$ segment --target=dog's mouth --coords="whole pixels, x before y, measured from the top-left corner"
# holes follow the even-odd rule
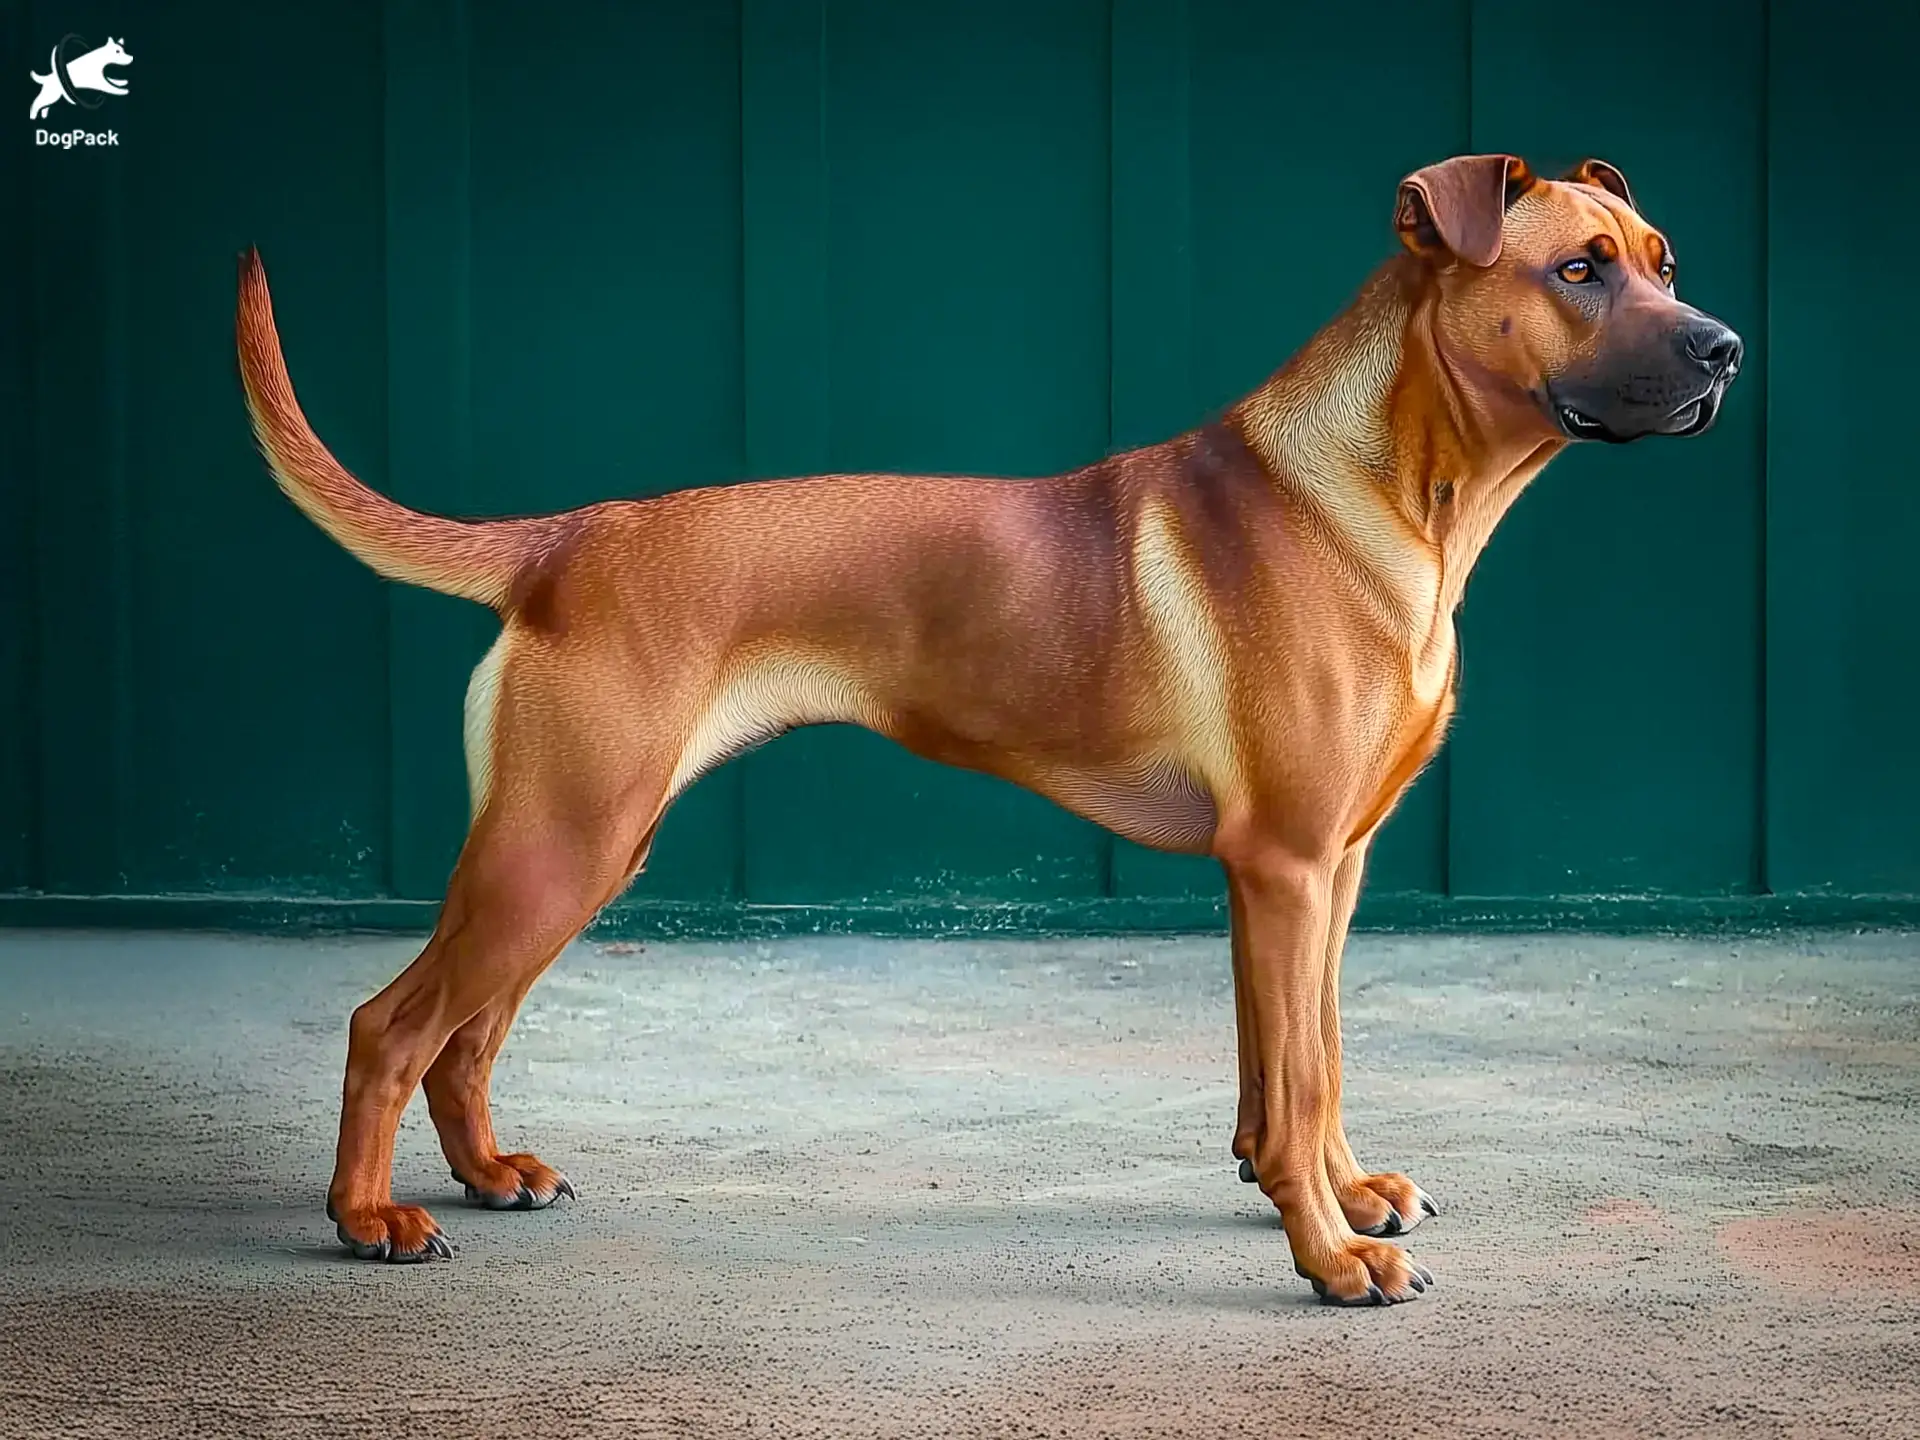
[[[1654,435],[1682,438],[1696,435],[1707,429],[1716,418],[1723,387],[1716,384],[1700,395],[1662,416],[1646,427],[1629,432],[1618,431],[1596,417],[1567,402],[1554,399],[1553,407],[1554,418],[1563,433],[1572,440],[1624,443]]]
[[[1662,432],[1678,437],[1685,437],[1699,434],[1710,426],[1716,417],[1723,389],[1717,386],[1677,410],[1670,419],[1671,428]]]
[[[1617,431],[1597,418],[1570,404],[1563,402],[1555,402],[1555,415],[1562,432],[1571,439],[1578,441],[1595,441],[1614,444],[1623,444],[1647,432],[1632,434]]]
[[[1572,439],[1606,439],[1612,434],[1605,425],[1570,405],[1560,404],[1557,408],[1557,417],[1564,432]]]

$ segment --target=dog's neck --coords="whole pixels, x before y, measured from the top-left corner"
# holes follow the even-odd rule
[[[1434,328],[1438,289],[1426,263],[1408,254],[1383,264],[1352,302],[1232,413],[1274,479],[1311,504],[1383,583],[1387,598],[1416,622],[1451,613],[1460,602],[1468,576],[1498,523],[1525,487],[1566,442],[1548,433],[1529,399],[1515,387],[1447,354]]]

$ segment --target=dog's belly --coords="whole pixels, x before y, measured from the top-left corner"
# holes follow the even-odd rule
[[[1001,775],[1130,840],[1160,850],[1208,853],[1217,823],[1217,809],[1211,795],[1182,766],[1164,759],[1090,765],[1070,760],[1071,750],[1054,749],[1051,762],[975,735],[959,735],[924,712],[907,718],[877,702],[847,667],[822,657],[772,649],[762,654],[738,657],[694,718],[668,787],[669,799],[714,766],[787,730],[819,723],[853,723],[886,735],[926,758]]]
[[[1066,771],[1048,775],[1036,788],[1065,807],[1127,839],[1155,849],[1192,853],[1208,853],[1219,818],[1213,798],[1178,766],[1164,762],[1144,762],[1137,765]]]

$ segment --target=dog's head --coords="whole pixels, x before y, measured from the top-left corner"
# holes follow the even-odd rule
[[[128,85],[124,77],[106,74],[109,69],[130,64],[133,58],[126,50],[119,39],[110,36],[106,43],[95,50],[86,57],[89,62],[97,62],[97,67],[94,71],[100,83],[98,87],[115,94],[128,94]]]
[[[1605,162],[1589,159],[1561,180],[1537,179],[1520,159],[1505,155],[1460,156],[1415,172],[1401,182],[1394,223],[1406,247],[1428,265],[1438,295],[1432,323],[1448,364],[1526,396],[1549,429],[1570,439],[1623,442],[1651,435],[1695,436],[1711,426],[1742,361],[1743,342],[1728,326],[1676,298],[1674,253],[1666,238],[1637,213],[1625,177]]]

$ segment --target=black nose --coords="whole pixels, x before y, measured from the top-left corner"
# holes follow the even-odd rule
[[[1728,327],[1716,321],[1703,317],[1695,321],[1686,336],[1685,347],[1687,355],[1717,378],[1731,379],[1738,372],[1745,349],[1740,337]]]

